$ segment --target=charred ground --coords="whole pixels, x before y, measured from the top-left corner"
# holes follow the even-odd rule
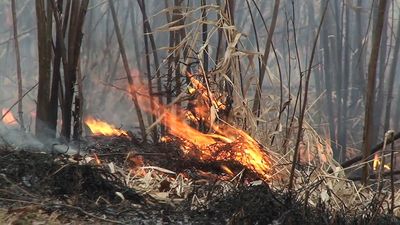
[[[251,183],[257,176],[246,171],[240,179],[233,179],[217,166],[219,162],[205,163],[189,160],[173,145],[162,144],[141,146],[133,144],[130,139],[117,137],[96,137],[83,144],[82,150],[91,152],[82,157],[36,153],[29,152],[29,149],[17,151],[3,147],[0,151],[0,198],[1,208],[6,209],[8,216],[1,219],[6,223],[19,224],[23,221],[39,220],[59,224],[72,221],[85,223],[90,221],[102,224],[116,223],[127,224],[296,224],[336,224],[340,225],[361,224],[400,224],[400,220],[394,217],[376,214],[376,209],[382,203],[378,201],[359,210],[335,211],[324,202],[320,201],[314,207],[308,204],[300,192],[289,194],[283,191],[273,190],[265,183]],[[147,191],[130,184],[125,174],[119,170],[110,169],[110,162],[118,168],[133,168],[149,166],[177,173],[167,175],[176,179],[179,176],[184,176],[191,180],[191,189],[184,194],[173,191],[173,181],[164,178],[154,186],[149,186]],[[149,182],[160,176],[160,171],[151,175]],[[97,163],[92,154],[96,154],[101,163]],[[154,193],[168,193],[161,198]],[[236,164],[235,172],[242,169]],[[139,170],[132,170],[131,173],[139,173]],[[143,174],[137,177],[147,176]]]

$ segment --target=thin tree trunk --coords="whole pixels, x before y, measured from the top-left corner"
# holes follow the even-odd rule
[[[206,42],[208,37],[208,30],[206,21],[207,21],[207,14],[206,8],[203,8],[202,11],[202,23],[203,21],[202,28],[202,37],[203,45],[207,43]],[[203,51],[203,64],[204,70],[207,75],[208,72],[209,57],[208,54],[208,44]],[[207,1],[205,0],[201,0],[201,6],[204,7],[207,3]]]
[[[114,22],[115,30],[119,46],[120,52],[123,62],[128,82],[130,86],[129,90],[132,98],[132,100],[134,103],[137,116],[142,136],[143,142],[146,142],[146,130],[141,110],[137,99],[137,95],[134,89],[133,85],[134,85],[132,77],[131,77],[129,65],[126,54],[121,34],[115,9],[114,5],[112,0],[108,0],[109,3],[113,20]]]
[[[155,73],[156,75],[156,83],[158,95],[158,100],[161,104],[163,102],[162,95],[162,85],[160,69],[160,65],[157,52],[157,48],[155,39],[152,33],[152,31],[147,15],[146,10],[146,6],[144,0],[137,0],[137,2],[141,11],[142,15],[143,21],[144,39],[150,41],[150,45],[151,45],[154,64],[154,65],[156,69]],[[158,137],[157,133],[153,133],[153,140],[154,142],[158,141]],[[162,124],[160,127],[161,133],[163,135],[165,128]],[[149,72],[148,76],[151,76],[151,73]],[[149,53],[148,49],[147,51],[147,55]]]
[[[343,81],[343,85],[342,89],[343,93],[342,98],[342,102],[338,103],[342,105],[342,115],[339,115],[339,117],[342,117],[341,122],[338,133],[339,137],[338,138],[338,142],[342,148],[342,153],[341,157],[339,161],[344,161],[346,156],[347,134],[347,130],[348,108],[349,82],[350,78],[350,46],[351,48],[350,39],[350,25],[351,21],[350,16],[350,7],[346,4],[345,15],[345,30],[343,48],[344,46],[344,57],[343,62],[344,60]]]
[[[392,106],[393,94],[393,90],[394,88],[396,71],[399,58],[400,42],[400,21],[398,21],[397,24],[396,40],[393,55],[392,63],[390,67],[389,75],[389,79],[387,85],[387,95],[385,111],[384,128],[385,132],[391,129],[390,124],[390,118]],[[396,107],[400,108],[400,104]],[[400,20],[400,15],[399,18]]]
[[[320,45],[323,47],[323,63],[325,83],[326,92],[325,109],[327,113],[330,139],[331,142],[335,141],[335,127],[333,109],[333,99],[332,95],[333,90],[332,85],[333,71],[332,67],[333,65],[330,60],[331,59],[330,55],[328,39],[329,34],[328,31],[329,29],[328,25],[330,24],[329,18],[329,14],[326,21],[325,21],[321,31]],[[332,144],[335,159],[338,159],[339,156],[338,153]],[[326,4],[330,4],[325,0],[321,6],[321,14],[324,9],[323,6]]]
[[[365,55],[363,47],[363,40],[362,27],[363,29],[362,13],[361,15],[363,5],[362,0],[358,0],[357,3],[355,19],[356,23],[355,24],[355,31],[354,40],[357,50],[353,57],[352,80],[351,79],[352,85],[352,90],[350,94],[350,103],[349,114],[352,116],[356,116],[360,109],[356,107],[358,106],[357,102],[361,99],[361,103],[366,98],[363,96],[365,88],[365,73],[364,66],[366,63]]]
[[[13,23],[13,28],[14,42],[15,50],[16,62],[17,70],[18,90],[18,99],[20,99],[18,103],[18,112],[19,122],[21,129],[25,129],[24,126],[23,112],[22,95],[22,83],[21,66],[20,53],[19,49],[18,34],[18,30],[16,12],[16,4],[15,0],[11,0],[12,13]]]
[[[374,128],[372,134],[372,139],[371,144],[373,145],[377,144],[379,136],[385,133],[385,129],[382,133],[381,127],[382,116],[384,113],[384,87],[386,67],[387,49],[387,41],[388,37],[387,33],[388,23],[388,16],[385,16],[384,20],[381,40],[380,45],[381,45],[379,53],[378,62],[378,72],[377,74],[378,78],[377,82],[378,82],[376,99],[374,99],[375,103],[373,115],[373,126]],[[390,5],[390,4],[386,4],[386,12]]]
[[[334,6],[335,10],[334,9],[335,15],[336,33],[335,38],[332,38],[332,41],[334,48],[332,51],[334,56],[333,61],[335,66],[333,67],[335,72],[335,90],[337,98],[336,105],[335,103],[336,113],[337,125],[334,142],[331,142],[336,150],[337,160],[341,160],[339,137],[340,135],[339,131],[343,130],[342,129],[342,104],[341,104],[343,97],[342,88],[344,76],[342,68],[342,52],[343,34],[343,30],[341,21],[341,16],[342,14],[340,5],[342,1],[333,1]]]
[[[366,97],[365,116],[364,121],[363,144],[363,150],[364,162],[368,159],[371,151],[372,131],[373,120],[374,96],[376,80],[376,76],[378,59],[381,39],[384,22],[387,0],[379,0],[379,9],[377,19],[374,24],[372,35],[372,47],[370,59],[368,66],[368,81],[366,93]],[[363,168],[362,179],[362,183],[367,186],[369,179],[369,165],[365,164]]]

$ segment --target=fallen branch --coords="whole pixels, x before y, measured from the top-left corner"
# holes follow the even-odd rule
[[[363,157],[364,156],[360,155],[353,158],[342,163],[341,166],[344,168],[346,168],[363,159]],[[384,142],[381,142],[381,143],[377,145],[373,148],[372,149],[370,153],[370,157],[375,153],[381,149],[383,148]],[[399,132],[394,135],[393,139],[389,140],[388,140],[387,144],[390,144],[398,139],[400,139],[400,132]],[[331,169],[327,172],[332,173],[333,173],[333,170]]]

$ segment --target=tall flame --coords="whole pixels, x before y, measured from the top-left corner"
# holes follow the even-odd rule
[[[116,127],[112,125],[107,123],[107,122],[96,119],[90,116],[85,119],[85,123],[89,128],[94,135],[114,136],[122,136],[120,135],[128,136],[127,132],[123,130],[115,128]]]
[[[3,123],[9,126],[14,125],[18,124],[17,123],[17,122],[11,111],[10,111],[7,113],[8,110],[4,108],[2,110],[2,116],[4,116],[3,120],[2,118]]]
[[[207,125],[216,133],[205,134],[190,126],[185,121],[185,116],[188,112],[178,107],[173,108],[175,113],[172,112],[171,108],[160,103],[156,99],[145,97],[144,93],[148,93],[148,89],[141,87],[130,87],[134,90],[139,93],[137,96],[142,110],[161,117],[160,122],[167,127],[170,134],[180,140],[181,144],[181,149],[185,154],[199,159],[205,161],[232,161],[240,164],[259,175],[262,179],[267,180],[270,178],[269,173],[271,169],[271,164],[269,158],[261,145],[246,133],[239,129],[227,124],[217,125],[206,120]],[[220,108],[217,101],[213,101],[202,84],[191,76],[190,78],[195,89],[200,93],[198,102],[211,102],[212,107]],[[195,110],[201,118],[207,118],[206,114],[211,113],[204,110]],[[169,141],[173,139],[164,136],[163,141]],[[201,109],[210,108],[197,105],[196,107]]]

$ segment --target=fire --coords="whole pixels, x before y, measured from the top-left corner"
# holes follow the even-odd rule
[[[2,118],[3,123],[9,126],[16,125],[17,123],[17,121],[11,112],[10,110],[7,114],[7,112],[8,110],[4,108],[2,110],[2,117],[4,116],[3,120]]]
[[[377,152],[374,156],[373,165],[373,170],[376,171],[378,170],[380,165],[381,165],[381,159],[380,161],[379,157]],[[390,170],[390,166],[388,164],[384,164],[384,169]]]
[[[203,133],[187,124],[184,120],[187,120],[187,111],[176,107],[173,108],[175,112],[174,114],[171,108],[162,104],[153,99],[153,111],[151,108],[149,98],[144,97],[147,92],[146,88],[131,87],[138,92],[138,100],[142,110],[155,115],[161,115],[161,123],[167,127],[170,135],[162,138],[161,141],[168,142],[178,140],[182,151],[188,156],[197,158],[203,161],[218,161],[225,162],[229,161],[238,163],[257,174],[264,180],[269,180],[269,174],[271,170],[271,164],[269,158],[261,145],[255,140],[243,131],[228,124],[216,124],[204,118],[210,117],[210,108],[214,106],[216,111],[222,108],[217,101],[213,100],[210,95],[202,84],[191,76],[190,76],[192,84],[199,93],[197,103],[202,103],[207,105],[195,105],[195,118],[203,118],[206,124],[214,133]]]
[[[123,130],[115,128],[116,127],[106,122],[96,119],[90,116],[85,119],[85,123],[89,128],[94,135],[114,136],[128,136],[127,132]]]
[[[228,167],[224,165],[222,165],[220,166],[223,171],[228,174],[232,176],[234,175],[233,171]]]
[[[93,155],[95,159],[97,165],[100,165],[101,164],[101,160],[99,158],[96,153],[93,153]]]

